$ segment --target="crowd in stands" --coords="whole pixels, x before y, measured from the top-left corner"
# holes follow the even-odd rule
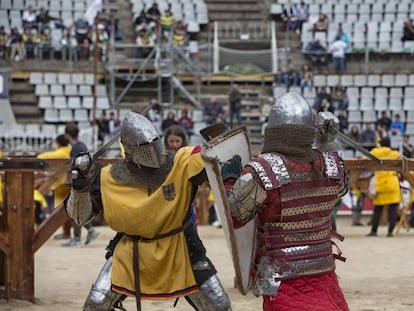
[[[83,9],[71,2],[37,2],[31,3],[24,1],[21,6],[16,6],[10,1],[10,7],[0,8],[2,18],[6,17],[4,21],[0,21],[0,58],[15,61],[31,58],[43,59],[43,50],[48,58],[53,59],[88,60],[93,54],[94,43],[98,41],[100,58],[103,62],[107,60],[108,40],[113,35],[115,40],[122,40],[123,36],[119,28],[119,19],[112,16],[108,18],[105,10],[99,17],[99,26],[95,27],[94,22],[87,10]],[[131,24],[131,29],[136,31],[136,39],[134,43],[138,46],[135,53],[137,58],[146,58],[157,44],[166,47],[173,43],[175,47],[187,47],[192,33],[199,31],[199,22],[204,24],[208,21],[206,4],[202,2],[190,6],[191,12],[180,8],[184,4],[171,1],[160,3],[154,0],[137,3],[140,9],[135,11],[134,3],[131,2],[132,6],[133,20]],[[188,49],[184,50],[186,56],[197,57],[198,52]],[[195,17],[203,16],[201,20],[193,21]],[[29,39],[25,40],[25,34],[31,34]],[[95,28],[99,29],[98,34],[95,34]],[[87,6],[86,1],[80,4]],[[169,53],[160,57],[168,57]],[[135,14],[142,10],[138,16]]]
[[[187,31],[187,26],[182,20],[176,20],[169,6],[163,13],[160,10],[156,1],[146,10],[142,9],[140,13],[136,18],[134,22],[134,28],[137,35],[136,40],[137,47],[136,52],[136,58],[146,58],[152,51],[156,42],[160,42],[163,47],[172,44],[177,47],[182,47],[187,45],[189,38]]]
[[[89,59],[95,40],[98,40],[99,52],[102,60],[106,60],[107,46],[109,37],[113,32],[115,40],[122,40],[122,34],[118,28],[118,24],[119,20],[112,15],[107,19],[100,19],[97,28],[97,35],[94,30],[94,25],[89,25],[85,18],[79,18],[73,22],[63,20],[59,17],[51,16],[46,8],[40,7],[37,12],[32,5],[28,5],[21,16],[22,25],[12,27],[9,34],[0,20],[0,57],[3,59],[8,59],[16,61],[23,60],[27,58],[42,58],[45,50],[52,59],[60,53],[60,57],[65,58],[68,54],[65,50],[73,50],[73,59]]]

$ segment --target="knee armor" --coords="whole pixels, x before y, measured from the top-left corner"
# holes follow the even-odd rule
[[[216,275],[212,275],[209,279],[202,283],[199,289],[200,290],[198,293],[192,294],[187,297],[198,310],[207,311],[232,311],[231,304],[228,296],[225,291],[220,281]]]
[[[108,311],[112,310],[119,300],[121,300],[123,296],[120,294],[116,293],[111,290],[111,280],[112,260],[111,256],[106,262],[101,271],[96,281],[88,295],[83,307],[83,311]]]

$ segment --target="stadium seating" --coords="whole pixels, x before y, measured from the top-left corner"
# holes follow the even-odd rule
[[[72,73],[34,72],[30,74],[29,83],[34,85],[35,89],[35,93],[38,97],[38,107],[43,110],[45,122],[58,124],[70,121],[75,121],[84,122],[92,120],[91,111],[93,107],[92,86],[94,82],[94,78],[93,74],[87,73]],[[97,99],[96,101],[97,111],[110,109],[110,104],[104,84],[98,84],[96,93]]]
[[[414,10],[414,6],[411,1],[405,0],[397,2],[379,0],[370,2],[364,1],[349,1],[341,0],[334,3],[325,1],[312,0],[308,2],[310,15],[310,20],[314,19],[321,13],[325,13],[329,19],[328,35],[325,37],[318,37],[326,48],[333,39],[333,36],[336,32],[340,22],[345,32],[349,37],[351,42],[351,49],[347,52],[359,51],[367,46],[373,51],[393,53],[401,53],[412,52],[414,45],[411,43],[401,44],[402,29],[404,21],[413,16]],[[315,34],[303,31],[301,35],[302,46],[305,46],[307,42],[316,39]],[[277,1],[281,6],[282,12],[287,4],[283,1]],[[311,24],[304,24],[305,29],[311,28]],[[365,33],[365,24],[368,31]]]

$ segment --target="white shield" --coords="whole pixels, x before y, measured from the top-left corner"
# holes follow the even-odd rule
[[[251,158],[250,145],[246,127],[239,127],[223,134],[211,140],[204,146],[201,154],[204,162],[211,189],[214,195],[216,208],[220,217],[228,246],[230,250],[234,267],[237,287],[243,295],[247,294],[251,284],[250,277],[250,270],[252,259],[254,255],[256,224],[254,220],[249,221],[245,226],[237,229],[233,228],[231,213],[228,204],[223,183],[221,177],[221,164],[229,160],[236,154],[240,155],[242,162],[242,166],[246,165]]]

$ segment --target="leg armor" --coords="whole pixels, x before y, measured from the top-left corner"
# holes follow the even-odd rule
[[[194,307],[199,311],[232,311],[231,304],[228,296],[225,292],[223,287],[218,277],[214,274],[200,286],[200,290],[198,293],[192,294],[186,297],[190,304]]]
[[[115,307],[124,299],[123,295],[116,293],[111,290],[111,280],[112,260],[111,256],[106,262],[102,269],[85,302],[83,307],[83,311],[110,311]]]

